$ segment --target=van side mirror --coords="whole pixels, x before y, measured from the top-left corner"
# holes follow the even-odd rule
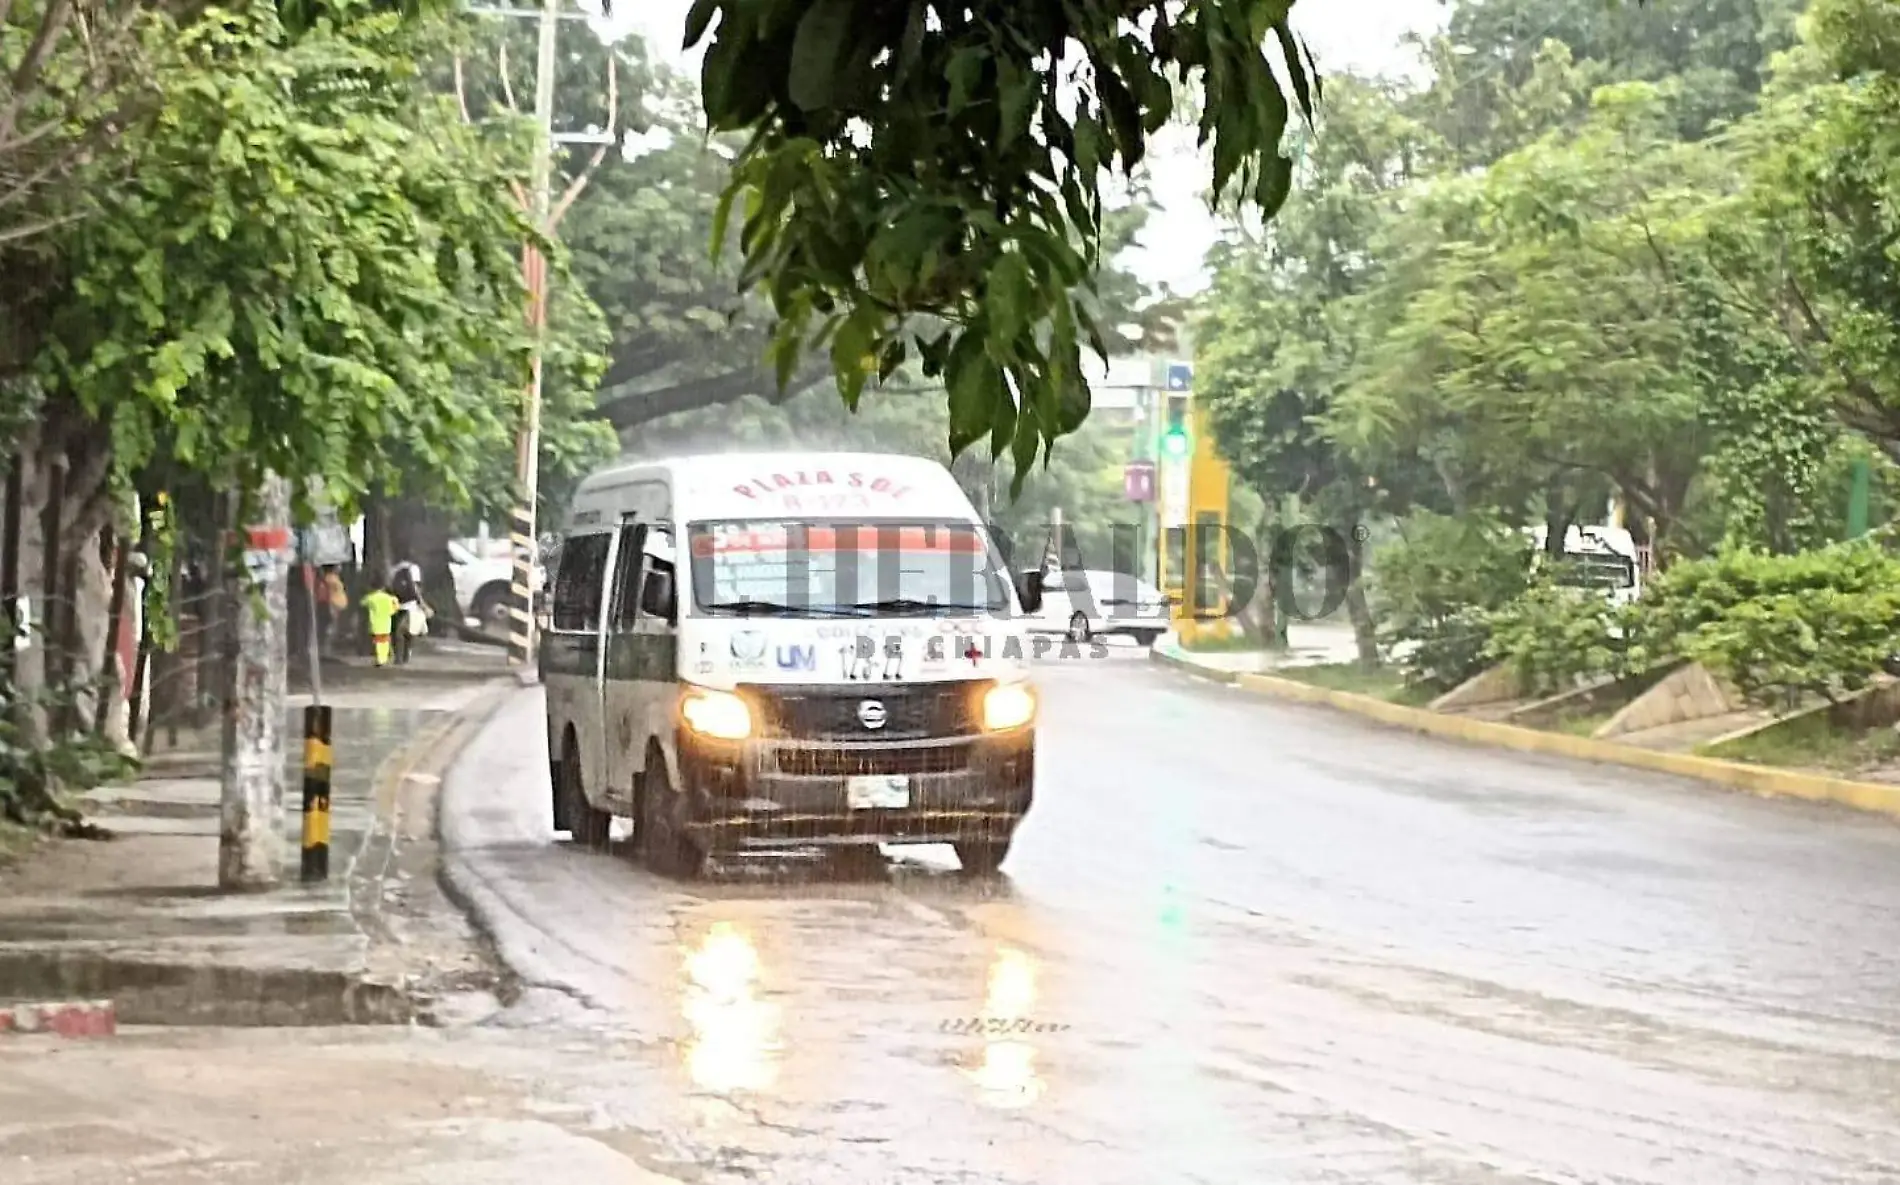
[[[1033,614],[1040,611],[1043,601],[1043,580],[1041,571],[1017,573],[1015,580],[1016,589],[1023,611],[1027,614]]]
[[[641,602],[641,611],[643,615],[660,618],[671,624],[677,624],[677,602],[672,574],[666,571],[649,570],[642,587]]]

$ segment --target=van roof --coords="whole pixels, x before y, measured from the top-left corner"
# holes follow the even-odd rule
[[[672,479],[675,516],[691,520],[818,515],[959,516],[970,512],[967,499],[947,468],[932,458],[896,453],[788,450],[771,452],[696,454],[620,463],[597,471],[581,481],[574,496],[575,507],[599,499],[614,487],[664,474]]]

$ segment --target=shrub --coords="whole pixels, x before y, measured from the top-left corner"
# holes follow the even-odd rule
[[[1401,526],[1401,539],[1380,549],[1372,561],[1373,588],[1384,644],[1394,651],[1407,684],[1441,690],[1455,686],[1485,668],[1491,613],[1521,596],[1527,587],[1530,555],[1524,537],[1494,520],[1459,519],[1423,512],[1410,516]]]
[[[1510,664],[1528,693],[1553,694],[1572,686],[1580,678],[1625,674],[1629,669],[1629,620],[1635,614],[1588,590],[1564,587],[1546,581],[1537,583],[1511,604],[1490,614],[1486,660]]]
[[[1670,568],[1647,589],[1635,622],[1634,651],[1645,662],[1680,656],[1699,661],[1733,681],[1739,690],[1757,703],[1788,704],[1809,693],[1833,700],[1864,687],[1894,651],[1896,625],[1900,623],[1900,563],[1864,541],[1788,556],[1774,556],[1739,550]]]
[[[80,813],[67,801],[66,792],[89,789],[133,773],[137,764],[89,729],[78,715],[82,686],[73,683],[48,688],[29,702],[12,688],[0,684],[0,819],[35,827],[78,833],[84,824]],[[42,742],[34,742],[20,722],[27,711],[36,709],[49,723],[51,734]]]
[[[1781,595],[1745,602],[1730,608],[1721,618],[1701,627],[1683,643],[1684,653],[1727,676],[1745,696],[1758,703],[1791,707],[1805,694],[1815,694],[1833,702],[1868,685],[1894,650],[1894,626],[1900,618],[1900,589],[1871,593],[1810,592],[1799,596]]]

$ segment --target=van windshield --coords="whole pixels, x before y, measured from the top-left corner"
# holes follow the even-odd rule
[[[1556,574],[1558,583],[1568,587],[1611,590],[1632,588],[1635,582],[1634,564],[1625,556],[1598,552],[1566,551]]]
[[[704,613],[809,616],[864,616],[926,612],[1008,612],[1007,584],[995,565],[986,536],[973,524],[897,522],[830,523],[777,520],[728,520],[692,524],[689,529],[693,594],[696,607]]]

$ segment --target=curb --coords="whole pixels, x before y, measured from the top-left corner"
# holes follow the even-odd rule
[[[69,1039],[115,1036],[117,1029],[115,1006],[111,1000],[56,1003],[31,1003],[12,1005],[0,1005],[0,1035],[46,1033]]]
[[[439,882],[447,898],[467,915],[493,951],[505,974],[503,1000],[509,1005],[529,991],[552,992],[583,1009],[605,1010],[606,1004],[582,989],[564,984],[562,975],[538,943],[514,941],[527,925],[519,911],[494,888],[480,862],[481,849],[468,838],[466,819],[451,809],[456,786],[466,774],[462,765],[470,759],[466,750],[458,755],[445,774],[438,831],[442,855]],[[496,710],[527,690],[521,688],[502,698]]]
[[[408,1023],[415,1009],[403,991],[391,985],[366,982],[353,972],[287,968],[258,968],[121,958],[84,952],[22,952],[0,955],[0,981],[47,996],[112,996],[116,1019],[128,1024],[248,1027],[301,1027]]]
[[[1240,673],[1201,665],[1183,656],[1165,652],[1158,648],[1150,648],[1149,655],[1151,660],[1192,675],[1230,686],[1236,685]]]
[[[1242,690],[1282,700],[1330,707],[1408,731],[1471,744],[1684,777],[1764,797],[1784,797],[1836,804],[1900,819],[1900,786],[1866,782],[1680,753],[1655,751],[1613,742],[1440,713],[1273,676],[1209,670],[1182,656],[1151,651],[1154,660]]]

